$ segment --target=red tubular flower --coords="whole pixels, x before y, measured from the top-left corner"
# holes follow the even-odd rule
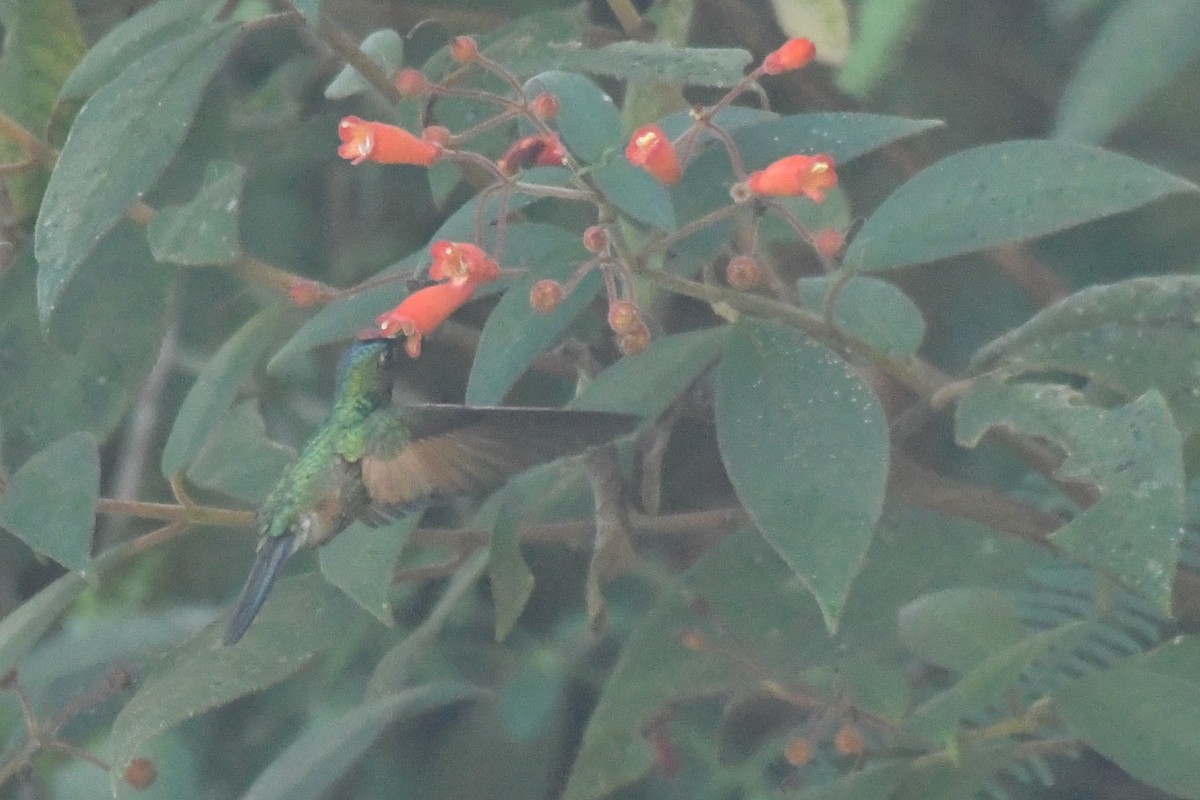
[[[646,125],[634,132],[626,151],[626,157],[631,163],[644,169],[664,184],[670,185],[679,181],[682,173],[673,145],[658,125]]]
[[[792,38],[786,42],[779,48],[766,56],[762,64],[762,70],[765,74],[774,75],[801,68],[809,64],[815,56],[816,50],[815,46],[807,37]]]
[[[469,285],[473,288],[481,284],[496,280],[499,276],[500,269],[497,263],[488,256],[486,252],[474,244],[442,240],[434,243],[431,248],[432,264],[429,270],[429,277],[436,281],[448,281],[457,285]]]
[[[566,150],[556,134],[543,135],[533,135],[524,137],[516,141],[497,162],[497,166],[507,175],[514,175],[517,171],[534,166],[562,166],[566,155]]]
[[[431,333],[471,298],[476,287],[470,282],[445,282],[428,286],[413,293],[393,309],[376,318],[377,329],[368,335],[382,335],[390,337],[406,336],[405,350],[414,359],[420,355],[422,337]]]
[[[826,190],[837,185],[837,176],[832,157],[825,155],[806,156],[797,154],[775,161],[763,170],[752,173],[746,182],[752,193],[762,196],[805,196],[814,202],[823,202]]]
[[[357,165],[365,160],[388,164],[409,164],[429,167],[440,157],[442,150],[437,144],[417,137],[400,127],[383,123],[363,120],[355,116],[342,118],[337,131],[342,142],[337,153]]]

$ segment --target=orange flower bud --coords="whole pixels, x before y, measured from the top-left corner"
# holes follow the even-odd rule
[[[342,118],[337,129],[342,142],[338,151],[339,155],[357,165],[365,160],[388,164],[406,164],[429,166],[440,157],[442,149],[439,145],[417,137],[400,127],[383,123],[363,120],[355,116]]]
[[[475,40],[469,36],[458,36],[451,42],[450,49],[451,56],[457,63],[466,64],[478,59],[478,46]]]
[[[541,92],[531,101],[531,109],[536,116],[543,120],[549,120],[557,117],[561,109],[561,105],[558,96],[550,92]]]
[[[476,286],[469,282],[444,282],[425,287],[411,294],[393,309],[378,316],[376,320],[377,329],[365,335],[381,335],[389,337],[406,336],[405,350],[414,359],[420,355],[422,337],[431,333],[472,297]]]
[[[130,786],[138,790],[148,789],[155,781],[157,777],[157,767],[149,758],[139,757],[130,761],[123,774],[124,781]]]
[[[807,37],[792,38],[786,42],[779,48],[766,56],[762,64],[762,70],[765,74],[774,75],[801,68],[809,64],[815,56],[816,50],[815,46]]]
[[[434,143],[444,148],[449,146],[451,139],[451,133],[448,128],[438,125],[426,126],[422,132],[422,138],[426,141]]]
[[[762,279],[762,271],[760,266],[752,257],[744,255],[737,255],[730,259],[726,267],[726,279],[731,287],[739,289],[750,289],[759,285]]]
[[[664,184],[670,185],[679,181],[682,174],[674,147],[661,128],[656,125],[647,125],[635,131],[626,150],[626,157],[631,163],[644,169]]]
[[[429,270],[430,278],[437,281],[446,280],[455,284],[468,284],[473,287],[496,280],[499,276],[500,268],[487,254],[484,250],[473,244],[442,240],[434,243],[431,248],[432,264]]]
[[[837,750],[841,755],[854,757],[861,756],[865,750],[866,743],[861,731],[852,722],[844,722],[835,734],[834,742]]]
[[[642,322],[640,311],[633,302],[626,300],[618,300],[612,302],[609,307],[607,318],[610,329],[619,335],[633,333]]]
[[[811,761],[814,753],[814,749],[812,743],[807,739],[803,737],[795,737],[788,742],[785,748],[784,753],[785,758],[790,765],[794,767],[800,767],[805,765]]]
[[[541,313],[550,313],[559,307],[564,297],[565,292],[563,286],[560,282],[549,279],[543,279],[534,283],[530,292],[530,304],[537,311]]]
[[[513,175],[522,169],[534,166],[562,166],[567,152],[556,134],[544,135],[533,135],[524,137],[516,141],[497,162],[497,165],[504,174]]]
[[[409,68],[405,68],[396,73],[393,80],[394,84],[401,95],[407,98],[416,97],[424,93],[428,88],[428,80],[420,70]]]
[[[752,173],[747,180],[748,189],[758,196],[805,196],[814,202],[823,202],[825,191],[837,185],[837,177],[832,157],[823,154],[812,156],[797,154],[777,160],[763,170]]]
[[[582,239],[585,249],[594,254],[598,254],[607,251],[610,243],[608,231],[606,227],[602,225],[591,225],[584,231]]]
[[[329,301],[334,297],[326,288],[315,282],[306,280],[297,280],[288,287],[289,298],[296,307],[305,308]]]
[[[617,342],[618,349],[625,355],[636,355],[642,352],[649,346],[652,336],[649,328],[644,321],[639,321],[638,325],[630,332],[618,335]]]
[[[830,228],[819,230],[814,236],[813,245],[818,254],[827,259],[833,259],[841,253],[845,246],[845,235],[840,231]]]
[[[699,651],[705,649],[707,643],[705,638],[702,633],[694,629],[687,629],[682,633],[680,641],[683,647],[692,651]]]

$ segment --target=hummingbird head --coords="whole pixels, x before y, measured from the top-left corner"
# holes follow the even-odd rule
[[[353,398],[374,408],[390,402],[392,384],[394,376],[393,369],[397,356],[397,340],[393,338],[355,339],[339,363],[337,382],[339,398]]]

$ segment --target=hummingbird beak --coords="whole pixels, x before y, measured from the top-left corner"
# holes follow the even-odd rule
[[[260,610],[288,560],[300,544],[294,535],[286,534],[267,538],[259,549],[233,615],[227,627],[223,641],[225,645],[233,645],[241,639]]]

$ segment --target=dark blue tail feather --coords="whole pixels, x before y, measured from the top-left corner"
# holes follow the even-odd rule
[[[233,645],[241,639],[258,613],[275,583],[283,571],[283,567],[296,549],[296,539],[291,534],[269,538],[261,545],[224,636],[224,645]]]

